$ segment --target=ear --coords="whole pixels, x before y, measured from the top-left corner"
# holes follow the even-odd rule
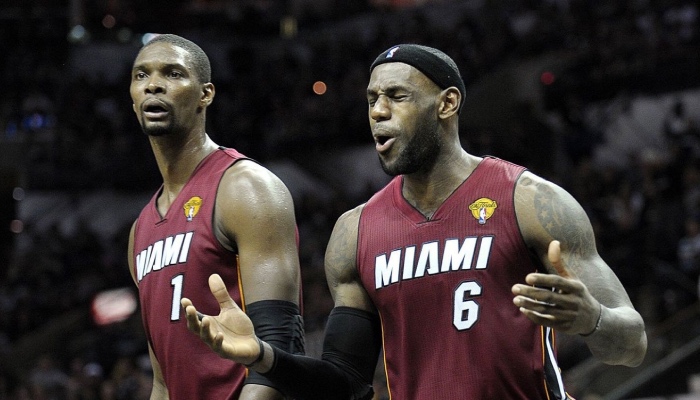
[[[443,90],[440,94],[440,103],[439,107],[438,112],[439,117],[443,119],[450,117],[458,112],[462,99],[461,95],[459,91],[456,87],[450,87]]]
[[[212,103],[215,96],[215,89],[214,84],[210,82],[206,83],[202,86],[202,94],[200,100],[200,106],[204,108],[208,107]]]
[[[136,103],[132,103],[132,108],[135,113],[139,113],[137,112],[137,108],[135,104]]]

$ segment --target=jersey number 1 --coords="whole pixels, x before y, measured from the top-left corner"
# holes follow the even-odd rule
[[[171,285],[173,288],[173,292],[171,308],[171,321],[176,321],[180,319],[180,314],[181,306],[180,301],[182,297],[182,291],[184,276],[185,275],[181,274],[173,277],[171,281]]]
[[[460,331],[469,329],[475,324],[479,317],[479,305],[472,297],[481,295],[482,288],[476,281],[467,281],[462,283],[455,289],[454,298],[454,312],[453,325]]]

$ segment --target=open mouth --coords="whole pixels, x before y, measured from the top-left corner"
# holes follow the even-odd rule
[[[146,104],[143,108],[144,115],[151,119],[158,118],[162,118],[168,114],[168,108],[163,105],[159,103],[152,103],[150,104]]]
[[[387,135],[379,135],[375,137],[375,142],[380,145],[384,145],[385,143],[391,139],[391,137]]]
[[[395,140],[395,137],[387,135],[379,134],[374,136],[376,150],[381,153],[382,152],[388,151],[392,144]]]

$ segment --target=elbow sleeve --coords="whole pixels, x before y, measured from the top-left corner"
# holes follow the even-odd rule
[[[293,355],[275,348],[275,363],[271,370],[263,375],[277,384],[284,393],[299,399],[310,400],[356,400],[369,399],[373,396],[372,384],[378,356],[381,349],[381,329],[378,316],[368,312],[347,307],[337,307],[331,313],[328,320],[324,342],[322,359],[318,360],[303,356]]]
[[[303,322],[298,305],[291,302],[280,300],[264,300],[249,304],[246,308],[246,312],[253,323],[256,335],[274,348],[278,348],[292,354],[304,354],[304,333]],[[255,371],[249,370],[245,384],[257,384],[272,387],[281,390],[276,384]]]

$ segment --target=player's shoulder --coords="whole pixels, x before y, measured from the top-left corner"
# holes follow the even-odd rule
[[[536,174],[529,170],[524,170],[516,182],[516,200],[519,198],[534,199],[540,196],[545,196],[549,198],[561,198],[564,200],[570,198],[570,194],[559,184],[553,181]]]
[[[229,168],[225,172],[221,180],[220,186],[220,190],[250,191],[257,192],[261,191],[264,193],[282,191],[286,193],[288,190],[283,181],[274,173],[266,167],[256,161],[249,159],[241,159],[236,162]]]
[[[356,243],[359,229],[359,222],[362,211],[366,203],[360,205],[343,213],[337,220],[333,229],[329,242],[328,247],[332,248],[339,244],[345,248],[353,247]]]
[[[337,221],[337,225],[357,226],[358,222],[367,203],[363,203],[341,214]]]

